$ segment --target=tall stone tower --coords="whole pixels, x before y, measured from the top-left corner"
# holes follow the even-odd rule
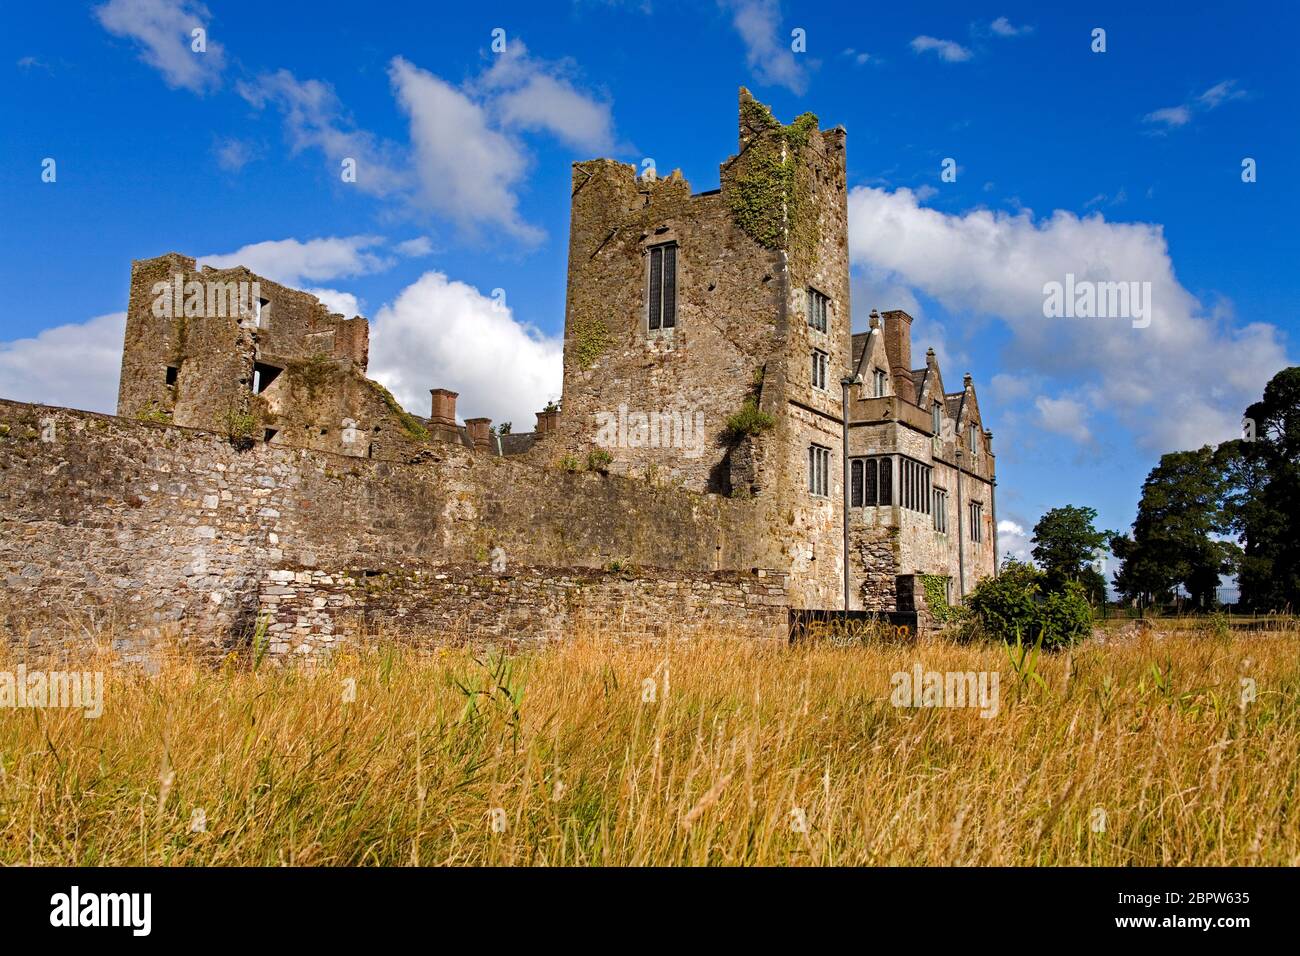
[[[739,149],[720,168],[721,189],[694,194],[678,170],[664,178],[606,159],[574,163],[565,330],[563,406],[555,452],[617,473],[751,501],[758,533],[770,541],[774,566],[789,569],[794,600],[805,607],[836,607],[841,578],[841,377],[850,364],[850,317],[844,129],[819,130],[817,117],[806,113],[784,126],[742,87],[739,99]]]

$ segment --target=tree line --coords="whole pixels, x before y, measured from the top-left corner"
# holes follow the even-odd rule
[[[1066,580],[1079,583],[1094,602],[1105,599],[1105,581],[1090,561],[1105,546],[1121,562],[1113,582],[1120,595],[1150,604],[1169,603],[1181,587],[1194,607],[1209,609],[1216,606],[1221,575],[1236,574],[1242,608],[1255,612],[1288,611],[1300,607],[1300,366],[1278,372],[1265,387],[1262,399],[1245,410],[1242,437],[1214,446],[1165,454],[1145,479],[1135,521],[1129,534],[1095,529],[1096,510],[1071,506],[1049,510],[1034,528],[1034,560],[1047,577],[1049,587],[1060,588]]]

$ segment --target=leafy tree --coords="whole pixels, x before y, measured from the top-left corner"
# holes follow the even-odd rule
[[[1126,596],[1165,596],[1181,583],[1196,606],[1209,607],[1214,604],[1220,575],[1235,570],[1241,551],[1234,543],[1214,538],[1232,531],[1223,501],[1228,485],[1221,456],[1208,445],[1198,450],[1165,454],[1146,479],[1131,537],[1115,536],[1111,543],[1113,553],[1123,562],[1116,579],[1117,586]]]
[[[1113,531],[1099,531],[1093,526],[1098,514],[1094,508],[1069,505],[1049,510],[1033,528],[1033,559],[1045,573],[1047,588],[1052,591],[1062,590],[1066,581],[1080,582],[1090,597],[1098,596],[1104,601],[1105,591],[1105,580],[1091,563],[1098,551],[1106,548],[1110,539],[1117,534]]]
[[[1218,456],[1228,482],[1223,506],[1231,528],[1246,542],[1238,577],[1243,604],[1255,610],[1275,610],[1300,608],[1300,367],[1291,367],[1278,372],[1266,386],[1262,400],[1251,405],[1245,412],[1245,438],[1220,445]]]

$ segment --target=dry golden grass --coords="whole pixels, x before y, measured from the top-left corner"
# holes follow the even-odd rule
[[[1004,647],[945,644],[854,647],[764,645],[723,638],[642,647],[579,636],[563,645],[506,659],[462,648],[421,656],[393,645],[341,656],[313,670],[235,665],[215,669],[170,653],[155,676],[119,671],[108,674],[102,718],[64,710],[0,710],[0,862],[13,864],[134,865],[535,864],[542,865],[855,864],[1295,864],[1300,862],[1300,817],[1292,807],[1300,764],[1300,640],[1294,633],[1223,637],[1180,633],[1083,647],[1041,660],[1038,680],[1019,682]],[[929,671],[1000,671],[1000,712],[988,720],[973,709],[898,709],[890,704],[891,675],[919,662]],[[1255,679],[1258,699],[1240,708],[1241,679]],[[645,679],[656,680],[656,701],[643,701]],[[206,831],[192,832],[195,810],[206,815]]]

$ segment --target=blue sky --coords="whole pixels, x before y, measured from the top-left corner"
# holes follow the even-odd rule
[[[425,412],[430,386],[458,388],[461,412],[527,424],[546,397],[559,396],[570,162],[604,155],[684,173],[697,191],[718,186],[718,164],[736,149],[736,88],[745,84],[787,121],[806,109],[847,129],[855,329],[873,308],[905,308],[917,317],[915,353],[937,347],[950,391],[972,371],[999,459],[999,518],[1027,530],[1047,507],[1090,503],[1107,527],[1128,528],[1144,476],[1162,452],[1226,439],[1270,375],[1297,359],[1297,190],[1289,162],[1300,153],[1296,124],[1295,4],[1089,3],[1051,11],[1033,3],[891,5],[800,3],[765,0],[442,4],[318,2],[312,5],[176,0],[113,0],[107,3],[12,4],[1,41],[0,276],[7,308],[0,332],[0,395],[112,411],[130,260],[174,251],[244,264],[372,318],[372,371],[416,411]],[[1139,329],[1126,319],[1046,319],[1041,287],[1068,274],[1091,280],[1151,282],[1153,322]],[[343,183],[340,163],[358,160],[357,182]],[[192,51],[191,28],[206,29],[206,51]],[[1257,182],[1242,182],[1242,159],[1256,160]],[[1105,29],[1106,52],[1092,52],[1094,28]],[[956,160],[956,182],[940,178],[946,158]],[[44,159],[55,159],[55,182],[42,182]],[[807,37],[804,52],[791,50],[793,30]],[[493,51],[493,30],[504,30],[505,52]],[[1004,547],[1021,544],[1007,526]]]

